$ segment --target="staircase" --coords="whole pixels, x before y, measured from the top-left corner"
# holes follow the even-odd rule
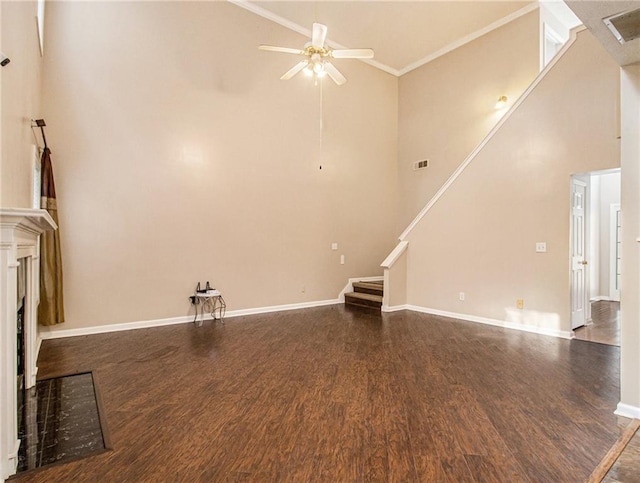
[[[360,282],[354,282],[353,285],[354,292],[346,293],[345,296],[345,305],[380,309],[382,305],[383,287],[383,281],[362,281]]]

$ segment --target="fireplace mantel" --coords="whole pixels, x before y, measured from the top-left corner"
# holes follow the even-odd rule
[[[2,208],[0,212],[0,406],[0,478],[5,479],[16,471],[19,444],[17,422],[17,278],[18,260],[24,259],[27,273],[24,323],[25,335],[25,383],[28,388],[35,384],[37,368],[37,307],[39,300],[39,236],[45,231],[57,229],[57,225],[45,209],[8,209]]]

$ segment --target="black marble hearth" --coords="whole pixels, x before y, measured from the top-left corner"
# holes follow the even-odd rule
[[[53,463],[85,456],[104,450],[105,446],[97,404],[93,378],[91,372],[38,381],[35,387],[25,392],[21,409],[22,415],[19,436],[21,440],[19,455],[18,472],[30,470]]]

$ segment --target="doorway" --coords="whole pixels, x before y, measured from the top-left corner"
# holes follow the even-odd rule
[[[572,219],[571,234],[572,266],[571,293],[572,329],[576,338],[612,345],[619,345],[620,335],[620,269],[621,265],[620,248],[621,216],[620,209],[620,168],[572,176]],[[573,256],[576,249],[576,244],[580,244],[580,233],[578,224],[574,220],[575,191],[574,186],[576,180],[585,184],[585,195],[583,235],[585,244],[585,256],[580,265],[584,266],[584,293],[580,293],[580,281],[576,282],[575,265],[578,257]],[[580,308],[580,300],[584,303],[584,322],[580,318],[580,313],[574,313],[576,308]]]
[[[573,330],[586,325],[589,318],[588,289],[587,247],[588,219],[589,208],[587,201],[587,196],[589,183],[586,175],[572,177],[571,182],[571,296],[571,329]]]

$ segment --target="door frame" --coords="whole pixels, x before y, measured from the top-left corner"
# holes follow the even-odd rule
[[[579,184],[585,188],[584,203],[584,212],[583,233],[585,261],[588,261],[588,257],[590,246],[589,240],[590,218],[590,174],[575,174],[570,176],[569,205],[569,225],[570,229],[569,244],[569,281],[570,279],[569,320],[570,330],[573,331],[582,326],[573,327],[573,308],[574,304],[573,269],[573,256],[574,236],[575,236],[572,218],[573,216],[573,198],[574,192],[573,188],[574,184]],[[584,268],[584,298],[583,302],[584,310],[584,325],[591,323],[590,284],[589,269]]]
[[[617,226],[617,220],[616,213],[622,212],[620,203],[610,203],[609,233],[610,237],[609,239],[610,243],[609,250],[609,299],[613,301],[620,301],[620,288],[616,287],[617,273]]]

